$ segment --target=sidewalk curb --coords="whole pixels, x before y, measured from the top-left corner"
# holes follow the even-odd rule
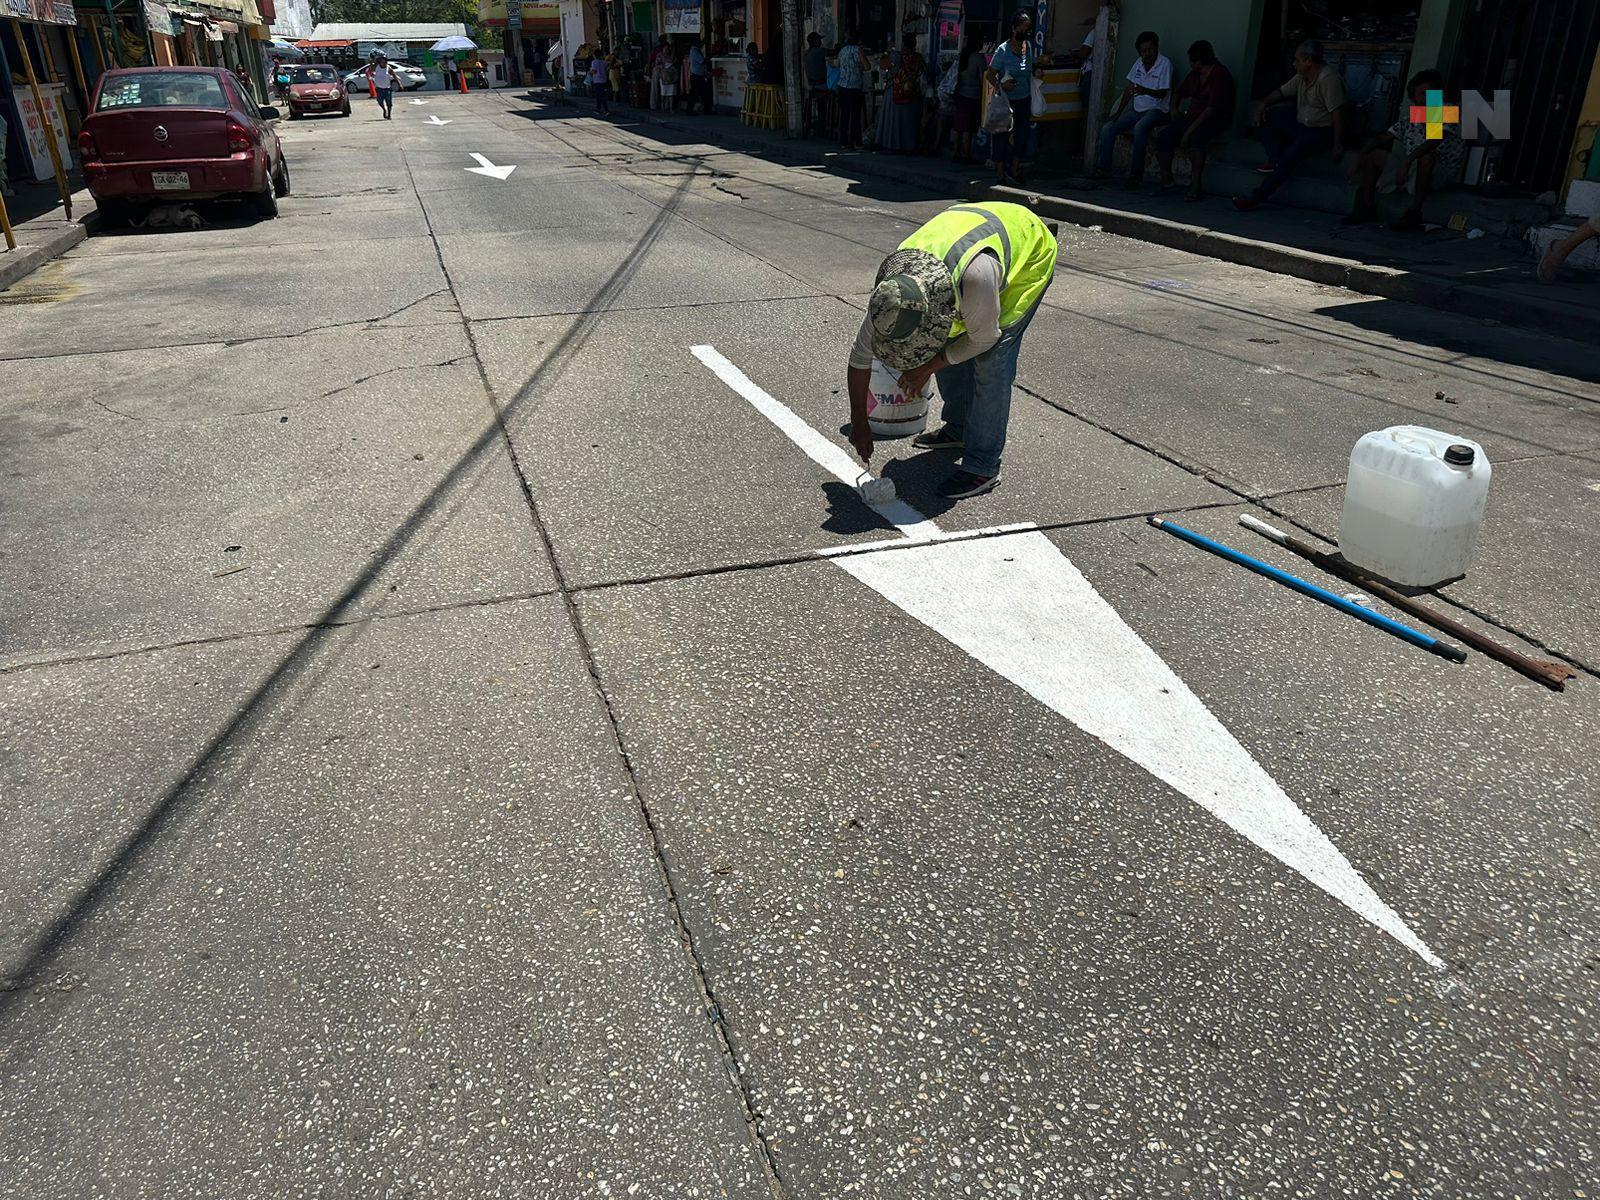
[[[27,228],[32,222],[16,226],[20,246],[14,251],[0,252],[0,290],[7,289],[45,264],[64,254],[85,240],[88,231],[82,223],[61,224],[43,236],[21,245],[24,234],[33,232]]]
[[[965,199],[991,198],[1026,204],[1042,215],[1082,226],[1098,226],[1106,232],[1351,291],[1577,339],[1600,341],[1600,313],[1557,303],[1541,303],[1521,298],[1514,304],[1494,288],[1454,282],[1444,277],[1332,256],[1059,196],[1008,187],[973,184],[959,189]],[[958,189],[949,177],[916,170],[890,160],[880,162],[871,156],[824,168],[839,174],[856,173],[903,182],[947,195]],[[815,155],[788,152],[785,145],[763,136],[723,133],[716,144],[753,149],[786,160],[813,160]],[[663,118],[647,110],[628,109],[629,118],[683,132],[695,131],[692,121]],[[579,108],[572,96],[534,94],[524,98],[549,100]]]

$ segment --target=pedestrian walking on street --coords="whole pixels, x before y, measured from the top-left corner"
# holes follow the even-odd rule
[[[842,147],[852,150],[860,149],[862,143],[865,90],[867,80],[868,62],[856,32],[852,30],[847,32],[838,56],[838,75],[836,83],[836,98],[839,140]]]
[[[713,110],[711,83],[708,71],[707,55],[701,42],[695,42],[691,46],[688,56],[689,88],[686,110],[689,115],[693,115],[697,104],[703,105],[703,110],[708,116]]]
[[[1011,131],[995,134],[992,143],[992,157],[996,165],[997,183],[1005,184],[1009,178],[1019,184],[1026,182],[1021,169],[1021,161],[1027,150],[1032,117],[1032,84],[1034,70],[1049,64],[1042,60],[1036,61],[1032,42],[1033,20],[1029,10],[1018,10],[1013,19],[1010,39],[995,50],[985,76],[991,87],[1005,95],[1011,106],[1013,122]]]
[[[956,82],[953,97],[954,162],[963,165],[976,165],[978,160],[973,157],[973,141],[980,124],[982,85],[987,65],[975,37],[969,34],[965,39],[956,64]]]
[[[589,77],[597,115],[610,115],[609,100],[610,96],[609,67],[607,56],[597,52],[589,63]]]
[[[875,444],[868,420],[873,359],[900,373],[901,394],[918,396],[931,378],[936,378],[942,403],[942,428],[916,436],[913,445],[928,450],[963,449],[957,470],[938,487],[939,496],[953,500],[986,493],[998,486],[1020,344],[1052,280],[1058,249],[1053,231],[1024,206],[998,202],[954,205],[911,234],[880,266],[865,318],[849,358],[850,441],[864,462],[870,462]]]
[[[369,68],[369,74],[376,92],[376,97],[384,120],[392,120],[393,94],[396,83],[395,77],[388,65],[386,56],[380,54]]]

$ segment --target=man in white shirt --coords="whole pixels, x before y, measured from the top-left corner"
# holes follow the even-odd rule
[[[384,119],[392,119],[393,92],[397,83],[385,57],[381,53],[369,67],[369,71],[376,93],[376,97]]]
[[[1126,186],[1134,190],[1142,186],[1149,144],[1155,130],[1170,120],[1172,81],[1172,66],[1170,60],[1159,52],[1159,40],[1155,32],[1140,33],[1136,43],[1138,58],[1128,72],[1126,87],[1101,132],[1094,178],[1106,178],[1110,173],[1117,138],[1126,132],[1133,137],[1133,154]]]

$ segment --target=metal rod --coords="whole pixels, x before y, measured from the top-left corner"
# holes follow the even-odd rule
[[[1292,551],[1332,574],[1364,589],[1393,606],[1432,626],[1452,635],[1473,648],[1553,690],[1563,691],[1565,679],[1576,677],[1577,672],[1566,665],[1524,655],[1366,575],[1348,561],[1318,549],[1249,514],[1240,516],[1241,525]]]
[[[56,127],[41,93],[20,21],[13,17],[11,23],[24,68],[25,77],[30,87],[33,99],[46,134],[46,139],[66,217],[70,221],[72,217],[71,197],[56,138]]]
[[[17,241],[10,221],[8,212],[3,195],[0,195],[0,230],[3,234],[8,252],[17,249]]]
[[[1465,661],[1466,653],[1463,648],[1422,633],[1404,624],[1375,612],[1223,544],[1214,541],[1168,520],[1151,516],[1147,519],[1150,524],[1194,545],[1358,619],[1418,647],[1455,662]]]
[[[88,86],[75,36],[77,29],[73,27],[63,27],[63,36],[69,51],[69,55],[77,82],[83,98],[83,113],[87,113],[93,97]]]

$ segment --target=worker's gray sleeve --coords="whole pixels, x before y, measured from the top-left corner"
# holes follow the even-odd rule
[[[1002,276],[1000,264],[991,254],[983,253],[976,256],[963,273],[961,285],[961,315],[967,331],[949,343],[944,352],[945,360],[953,365],[966,361],[990,349],[999,341],[1001,334],[999,322],[1001,308],[1000,295]]]
[[[872,329],[870,317],[864,319],[849,357],[849,367],[853,369],[870,370],[873,363],[872,338]]]

